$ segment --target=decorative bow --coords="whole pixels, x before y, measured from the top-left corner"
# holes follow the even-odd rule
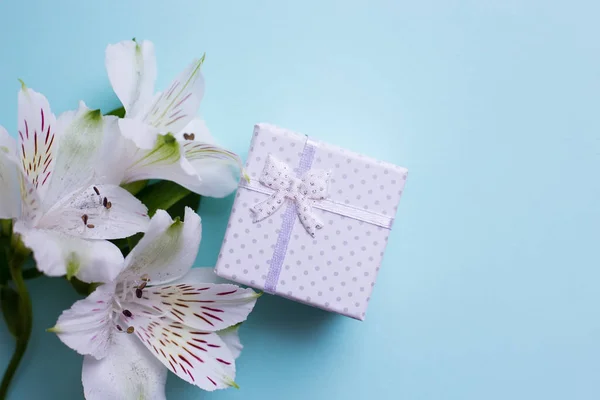
[[[296,177],[289,165],[269,155],[259,181],[263,185],[276,191],[268,199],[253,206],[251,210],[254,214],[254,222],[258,222],[272,215],[289,199],[294,202],[301,222],[309,234],[314,237],[317,229],[321,229],[324,225],[313,212],[312,207],[315,200],[321,200],[328,197],[328,185],[331,172],[323,170],[310,170],[300,178]]]

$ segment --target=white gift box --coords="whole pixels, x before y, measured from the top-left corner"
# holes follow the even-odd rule
[[[218,276],[274,294],[363,321],[391,228],[407,175],[407,169],[357,154],[269,124],[257,124],[255,128],[246,165],[247,179],[241,179],[216,269]]]

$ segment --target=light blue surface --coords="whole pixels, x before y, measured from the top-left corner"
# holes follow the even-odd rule
[[[201,110],[214,134],[229,148],[244,155],[255,122],[275,123],[410,168],[409,180],[365,323],[359,322],[265,295],[241,331],[245,349],[237,365],[240,389],[207,394],[170,376],[167,391],[170,399],[318,400],[333,399],[562,399],[591,400],[600,398],[600,273],[597,250],[600,236],[600,30],[598,1],[350,1],[136,1],[0,1],[0,123],[15,132],[17,77],[47,95],[56,113],[75,108],[79,99],[106,111],[116,105],[103,65],[106,44],[134,37],[156,42],[161,89],[194,57],[206,52],[207,93]],[[31,283],[35,312],[35,328],[29,352],[15,382],[12,399],[81,399],[80,373],[81,358],[44,331],[77,296],[61,280],[40,279]],[[230,199],[203,201],[204,236],[197,265],[214,265],[231,205]],[[4,365],[13,346],[4,326],[0,327],[0,364]]]

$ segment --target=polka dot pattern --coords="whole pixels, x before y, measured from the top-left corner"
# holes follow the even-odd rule
[[[323,222],[323,226],[313,238],[298,220],[294,225],[277,288],[278,295],[361,320],[364,318],[386,246],[389,230],[348,217],[313,208],[315,215]],[[372,159],[320,142],[313,161],[313,170],[332,170],[329,186],[329,199],[358,208],[394,217],[406,178],[406,169]],[[251,208],[258,203],[266,201],[269,196],[243,188],[238,191],[217,265],[217,275],[263,290],[281,223],[284,207],[266,217],[260,223],[253,223]],[[255,180],[260,179],[269,154],[296,168],[307,137],[270,125],[262,124],[256,126],[247,162],[247,173]]]

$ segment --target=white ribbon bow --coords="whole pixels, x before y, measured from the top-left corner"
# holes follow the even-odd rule
[[[331,172],[323,170],[310,170],[300,178],[296,177],[289,165],[269,155],[259,181],[263,185],[276,191],[268,199],[253,206],[251,210],[254,214],[253,222],[258,222],[270,216],[278,210],[288,199],[295,202],[298,215],[301,222],[309,234],[314,237],[317,229],[321,229],[324,225],[313,212],[312,206],[316,200],[321,200],[328,197],[328,186]]]

